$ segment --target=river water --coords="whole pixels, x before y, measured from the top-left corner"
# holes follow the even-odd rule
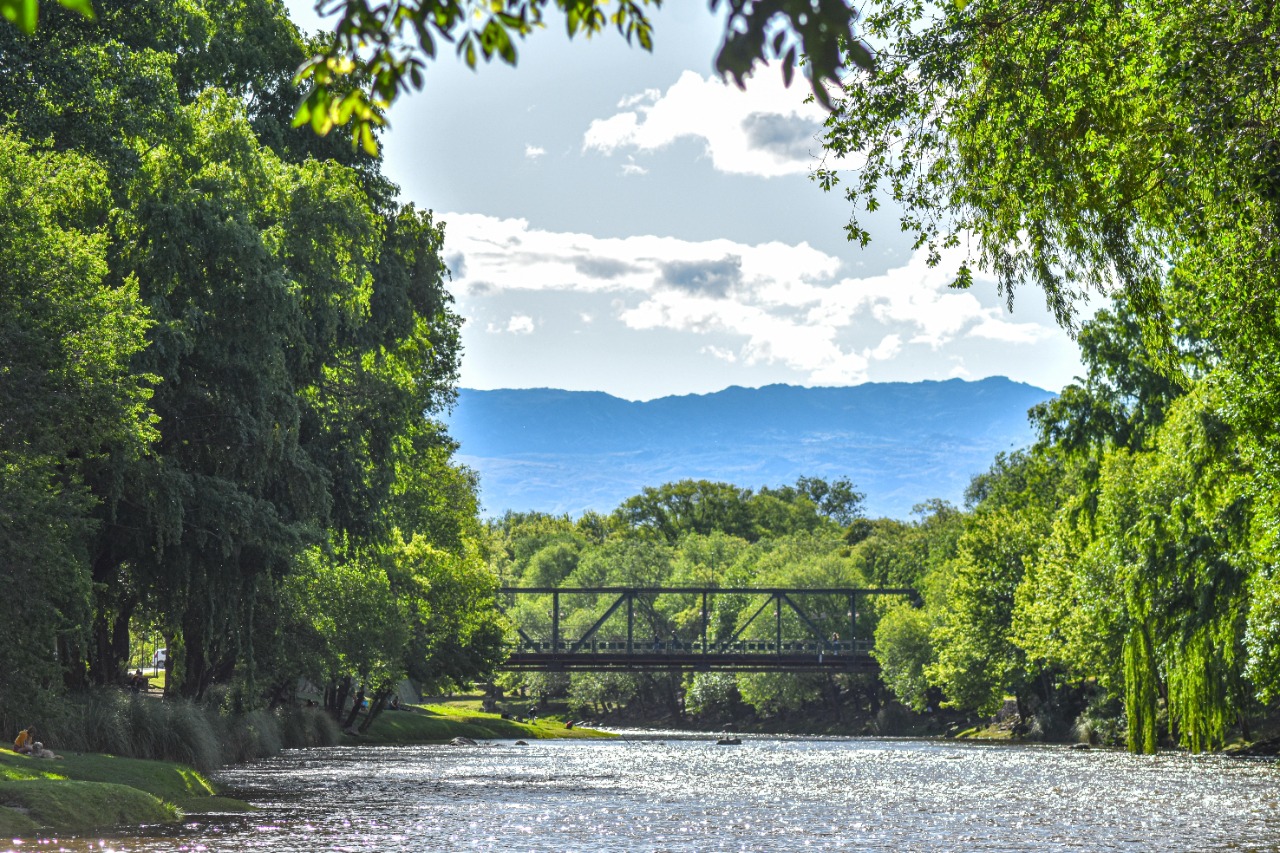
[[[297,752],[221,774],[218,781],[260,808],[250,816],[197,816],[163,835],[25,845],[18,850],[173,851],[720,851],[875,850],[912,851],[1280,850],[1280,766],[1276,762],[1167,754],[1144,758],[1114,751],[1073,751],[1063,747],[867,739],[744,737],[742,745],[716,745],[714,737],[632,733],[615,740],[558,740],[484,743],[474,747],[443,746],[317,749]]]

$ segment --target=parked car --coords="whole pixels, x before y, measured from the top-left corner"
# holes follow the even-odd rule
[[[162,648],[154,651],[152,663],[154,669],[166,666],[167,656],[167,649]]]

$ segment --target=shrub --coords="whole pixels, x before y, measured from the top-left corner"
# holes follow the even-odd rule
[[[304,708],[275,712],[260,710],[239,714],[220,712],[216,707],[186,700],[140,696],[112,689],[83,692],[69,699],[41,726],[44,741],[55,750],[103,753],[127,757],[178,762],[207,773],[222,765],[271,757],[286,748],[336,744],[340,736],[336,723],[319,709]]]

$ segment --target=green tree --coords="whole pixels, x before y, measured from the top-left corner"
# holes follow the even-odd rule
[[[878,207],[882,193],[901,205],[903,225],[938,262],[949,246],[962,252],[955,283],[970,286],[973,266],[988,269],[1008,298],[1023,281],[1040,286],[1063,324],[1071,324],[1084,293],[1122,290],[1160,371],[1175,371],[1186,357],[1177,336],[1189,327],[1209,344],[1225,413],[1258,464],[1253,489],[1263,511],[1273,518],[1280,447],[1273,428],[1280,414],[1280,343],[1276,251],[1280,211],[1280,150],[1273,70],[1280,62],[1273,7],[1268,4],[1209,3],[1192,5],[1150,0],[1120,6],[1105,1],[1047,5],[1023,0],[983,0],[940,5],[886,2],[866,6],[863,21],[870,39],[878,45],[876,73],[853,75],[827,134],[827,148],[832,154],[865,156],[866,166],[849,177],[821,169],[816,177],[829,189],[841,181],[855,207]],[[1095,406],[1099,400],[1071,393],[1059,407]],[[1147,432],[1151,423],[1124,418],[1115,426]],[[854,215],[849,234],[864,243],[870,236]]]
[[[757,539],[749,506],[752,491],[724,483],[690,479],[655,487],[645,487],[639,495],[626,499],[613,513],[619,522],[630,529],[651,534],[669,543],[673,543],[687,533],[708,534],[719,531],[750,540]]]
[[[0,470],[4,485],[0,490],[0,576],[10,593],[0,605],[0,666],[6,674],[0,690],[0,725],[11,727],[23,717],[48,710],[61,689],[68,648],[78,646],[88,634],[91,592],[88,556],[95,529],[92,519],[93,500],[84,483],[85,468],[111,449],[137,457],[155,436],[147,405],[152,377],[130,372],[130,361],[143,346],[148,322],[134,281],[115,289],[104,288],[108,246],[103,227],[110,206],[101,165],[83,155],[35,150],[8,131],[0,130],[0,234],[22,234],[22,239],[0,239]]]
[[[1044,545],[1060,502],[1061,463],[1050,456],[1020,452],[999,456],[989,472],[974,478],[967,495],[974,508],[957,543],[957,557],[948,564],[945,583],[930,583],[935,620],[931,638],[936,656],[926,671],[931,681],[942,689],[951,705],[991,714],[999,708],[1007,694],[1013,693],[1026,719],[1026,702],[1039,671],[1013,639],[1015,597],[1027,567]]]
[[[886,612],[879,621],[875,633],[875,644],[873,654],[881,668],[880,677],[884,683],[902,703],[918,712],[924,710],[929,703],[929,690],[931,686],[925,670],[934,661],[930,636],[931,627],[926,610],[899,603]]]
[[[124,432],[79,462],[97,503],[97,536],[87,549],[94,595],[90,636],[68,636],[63,660],[73,679],[111,684],[127,654],[130,619],[141,611],[161,626],[176,664],[169,686],[196,697],[238,669],[253,677],[256,599],[274,600],[299,555],[315,545],[333,546],[336,566],[371,566],[397,526],[388,509],[409,456],[449,451],[441,429],[423,419],[450,404],[457,373],[459,323],[444,287],[443,228],[427,213],[395,205],[375,159],[287,130],[280,107],[297,96],[289,80],[307,48],[278,5],[269,2],[148,4],[131,0],[104,0],[93,23],[70,16],[28,38],[1,28],[0,105],[16,132],[61,149],[83,151],[103,164],[99,186],[85,197],[101,207],[104,269],[84,271],[104,302],[138,300],[150,314],[146,345],[127,352],[136,387],[157,381],[146,415],[156,417],[155,441],[144,454]],[[465,471],[444,465],[433,489],[415,488],[411,532],[453,555],[475,547],[474,532],[442,509],[475,485]],[[120,338],[122,322],[103,341]]]
[[[582,540],[575,524],[566,514],[558,516],[540,512],[519,512],[508,510],[498,519],[489,521],[488,527],[497,544],[492,553],[495,573],[509,586],[533,586],[533,582],[525,580],[525,576],[535,555],[550,545],[561,544],[578,549]]]
[[[1205,343],[1184,323],[1179,325],[1175,341],[1180,358],[1175,362],[1160,362],[1147,349],[1142,330],[1142,319],[1128,298],[1121,294],[1080,328],[1077,340],[1087,376],[1065,387],[1057,397],[1033,407],[1029,416],[1039,431],[1041,444],[1073,452],[1100,451],[1112,446],[1138,449],[1149,446],[1156,430],[1163,424],[1169,405],[1186,392],[1186,386],[1205,373],[1213,358]]]
[[[873,586],[921,588],[928,574],[941,568],[945,562],[955,556],[955,543],[963,528],[963,513],[946,501],[935,501],[914,507],[915,518],[910,522],[882,519],[871,521],[857,532],[856,541],[852,543],[851,555],[859,568]]]

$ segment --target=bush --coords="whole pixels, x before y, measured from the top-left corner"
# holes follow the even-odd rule
[[[281,725],[284,748],[304,748],[333,745],[341,739],[341,733],[337,722],[330,716],[318,708],[301,708],[278,713],[277,717]]]
[[[81,693],[64,704],[52,718],[40,726],[44,740],[52,748],[63,751],[103,753],[127,757],[178,762],[207,773],[222,765],[270,757],[285,748],[330,745],[339,740],[337,724],[319,709],[299,709],[277,712],[259,710],[237,715],[220,712],[214,707],[185,700],[139,696],[112,689]]]
[[[1078,742],[1111,746],[1124,745],[1127,737],[1127,723],[1122,703],[1116,698],[1099,691],[1091,696],[1085,709],[1077,718],[1073,727],[1073,734]]]

